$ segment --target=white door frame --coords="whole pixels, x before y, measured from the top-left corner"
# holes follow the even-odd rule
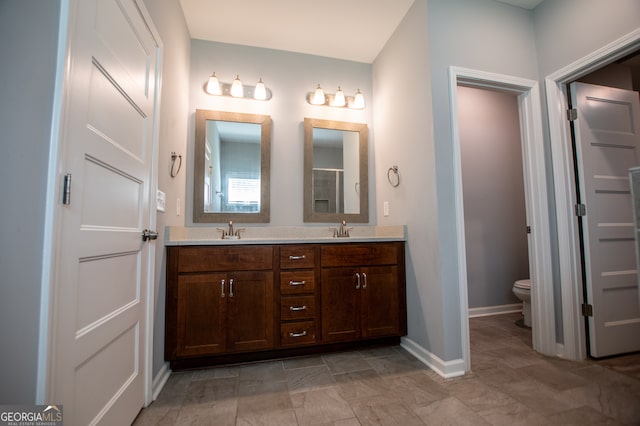
[[[517,95],[519,110],[527,218],[527,224],[532,227],[529,239],[529,253],[530,275],[532,282],[532,316],[533,346],[536,351],[548,355],[556,355],[556,345],[552,272],[550,250],[549,212],[548,207],[544,149],[539,88],[537,81],[451,66],[449,70],[449,86],[451,101],[452,136],[454,164],[454,185],[456,209],[456,235],[458,251],[458,281],[460,298],[461,334],[464,365],[467,372],[471,370],[468,312],[467,273],[464,225],[464,215],[457,86],[461,83],[467,86],[508,92]]]
[[[549,75],[545,79],[553,170],[557,224],[560,279],[564,343],[562,357],[573,360],[581,360],[586,358],[586,347],[585,326],[580,307],[583,301],[581,264],[579,244],[579,231],[574,211],[576,200],[573,163],[572,142],[569,123],[565,116],[568,105],[566,87],[568,83],[631,53],[640,48],[640,28]]]

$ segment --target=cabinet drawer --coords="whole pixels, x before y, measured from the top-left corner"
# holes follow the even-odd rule
[[[178,263],[179,272],[198,272],[242,270],[271,270],[273,267],[273,246],[247,246],[229,247],[191,246],[189,247],[180,247]]]
[[[385,265],[398,264],[400,245],[393,243],[376,243],[374,244],[351,244],[347,245],[341,244],[322,245],[321,250],[321,267],[356,266]]]
[[[295,294],[313,292],[315,288],[315,274],[313,270],[308,270],[304,271],[289,271],[280,273],[280,290],[281,294]]]
[[[315,255],[316,247],[309,245],[284,245],[280,247],[280,269],[290,269],[313,268],[315,265]]]
[[[281,325],[281,346],[290,346],[316,343],[315,322],[313,321],[305,321],[303,322],[289,323]]]
[[[311,319],[315,317],[315,296],[309,295],[311,296],[282,296],[280,305],[281,313],[281,320],[285,321],[290,320]]]

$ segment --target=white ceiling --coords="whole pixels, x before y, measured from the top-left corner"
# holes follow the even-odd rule
[[[415,0],[325,0],[321,2],[310,0],[180,0],[191,38],[296,52],[368,63],[372,63]],[[531,9],[543,0],[498,0],[503,2]]]

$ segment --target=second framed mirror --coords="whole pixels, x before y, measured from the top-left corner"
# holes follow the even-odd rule
[[[345,220],[351,223],[365,223],[369,222],[368,205],[368,129],[367,124],[304,118],[304,203],[303,210],[304,222],[324,222],[333,223]]]

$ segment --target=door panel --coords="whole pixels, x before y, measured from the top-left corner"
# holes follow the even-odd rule
[[[400,316],[399,312],[398,269],[395,265],[385,267],[372,267],[366,268],[363,272],[367,278],[363,280],[367,286],[362,288],[363,324],[364,324],[363,337],[375,337],[396,335],[400,333],[399,326],[399,320]]]
[[[177,323],[183,327],[178,330],[176,356],[186,356],[221,353],[227,349],[226,336],[227,300],[229,296],[226,275],[221,273],[203,273],[192,275],[181,275],[178,279],[178,292]]]
[[[355,268],[322,268],[321,288],[322,332],[324,342],[330,342],[352,340],[360,337],[361,312],[360,307],[360,292],[356,287],[356,274],[360,270]]]
[[[154,26],[141,14],[144,7],[140,0],[72,0],[69,34],[69,61],[65,88],[64,149],[61,170],[72,175],[71,203],[60,207],[61,227],[59,231],[55,305],[50,400],[65,406],[65,425],[100,424],[130,424],[145,403],[147,330],[146,317],[153,251],[149,244],[141,241],[142,230],[153,226],[150,205],[150,186],[152,171],[153,126],[158,45],[150,30]]]
[[[228,332],[229,349],[236,351],[248,351],[256,349],[265,349],[273,347],[274,339],[274,312],[273,275],[271,271],[258,271],[254,272],[229,272],[229,295],[228,299],[229,313],[227,328]],[[233,296],[231,292],[232,278],[233,280]]]
[[[593,316],[588,318],[590,347],[590,355],[599,357],[640,350],[640,306],[638,302],[637,269],[635,257],[632,201],[627,170],[639,164],[638,146],[640,142],[640,104],[637,92],[573,82],[571,86],[572,105],[578,109],[578,118],[574,124],[579,193],[586,207],[586,214],[583,218],[582,234],[585,248],[584,256],[585,262],[586,301],[593,305]]]

